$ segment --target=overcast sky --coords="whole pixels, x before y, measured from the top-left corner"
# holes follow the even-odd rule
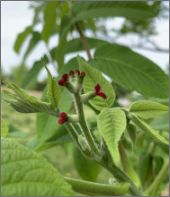
[[[18,33],[20,33],[24,28],[30,24],[32,20],[33,14],[32,10],[28,8],[30,2],[26,1],[2,1],[1,4],[1,51],[1,56],[3,70],[7,73],[9,73],[12,67],[15,67],[21,60],[21,55],[16,54],[13,50],[13,44]],[[156,22],[157,26],[158,35],[154,37],[154,39],[159,46],[167,49],[169,46],[169,24],[168,20],[160,20],[159,18]],[[148,57],[158,64],[160,67],[164,68],[167,66],[168,62],[168,53],[157,53],[139,49],[138,52]],[[36,60],[41,57],[44,51],[45,53],[45,48],[42,43],[33,53],[32,53],[28,60],[28,64],[31,68],[31,66],[34,60]],[[129,37],[128,39],[120,39],[120,42],[125,43],[130,43],[133,38]],[[120,21],[119,19],[118,22]]]

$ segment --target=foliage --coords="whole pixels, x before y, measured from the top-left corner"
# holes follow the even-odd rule
[[[77,195],[81,194],[90,195],[133,195],[138,196],[145,195],[160,195],[168,181],[167,173],[168,163],[168,150],[169,146],[168,137],[168,76],[157,64],[136,52],[129,47],[103,40],[95,36],[96,32],[107,36],[107,30],[101,26],[100,22],[109,18],[124,17],[124,23],[118,33],[124,35],[130,32],[138,34],[154,34],[153,23],[161,12],[161,3],[158,1],[150,3],[144,2],[129,2],[121,1],[107,2],[101,1],[95,2],[89,1],[81,3],[77,1],[32,2],[31,7],[34,12],[34,17],[31,25],[27,27],[17,37],[14,46],[15,53],[20,53],[25,42],[30,38],[15,76],[14,83],[4,82],[7,86],[3,92],[2,98],[13,108],[20,113],[36,113],[36,130],[30,136],[20,131],[12,133],[11,125],[8,132],[6,121],[2,123],[2,177],[2,195],[15,195],[19,196],[26,195],[30,196],[35,195]],[[48,77],[47,84],[43,87],[41,99],[29,94],[24,89],[35,89],[38,83],[37,78],[42,69],[45,69]],[[46,54],[42,54],[42,58],[35,61],[29,71],[26,67],[27,60],[33,51],[42,42],[47,50]],[[51,49],[49,43],[57,34],[59,42]],[[119,101],[122,96],[131,103],[124,108]],[[64,165],[67,161],[71,167],[64,172],[60,159]],[[56,77],[49,69],[48,64],[52,64],[57,73]],[[77,54],[83,51],[88,55],[86,60]],[[60,145],[66,156],[61,152],[62,158],[58,158]],[[73,53],[73,58],[66,62],[67,55]],[[43,29],[38,32],[36,27],[41,24]],[[87,31],[91,32],[90,36],[86,36]],[[138,93],[138,97],[134,96],[134,91]],[[84,180],[75,179],[71,176],[80,178]],[[21,72],[23,77],[20,78]]]

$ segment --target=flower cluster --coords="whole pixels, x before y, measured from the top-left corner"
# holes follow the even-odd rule
[[[102,97],[104,99],[108,98],[107,97],[106,95],[102,90],[101,92],[101,88],[99,84],[96,84],[95,89],[95,91],[96,95]]]
[[[85,72],[81,72],[80,70],[72,70],[67,74],[63,74],[61,78],[58,82],[59,85],[62,86],[66,86],[66,87],[71,93],[76,94],[81,94],[81,90],[83,78],[85,77]],[[94,88],[94,91],[84,94],[81,98],[85,98],[82,100],[87,100],[91,99],[96,96],[100,96],[101,98],[106,99],[107,97],[105,93],[101,90],[101,86],[98,84],[96,84]],[[67,120],[68,122],[68,117],[67,113],[63,112],[62,111],[59,115],[58,123],[60,124],[64,124]],[[78,86],[74,86],[70,80],[69,82],[69,78],[75,77],[77,78],[77,82]],[[70,120],[70,115],[69,117],[69,122]],[[78,87],[80,88],[75,88]]]
[[[76,75],[80,77],[80,78],[84,78],[85,76],[85,72],[80,72],[79,70],[75,70],[75,71],[72,70],[68,73],[70,74],[63,74],[61,78],[58,82],[58,83],[60,86],[64,86],[68,83],[70,75],[72,78],[72,76],[76,76]]]

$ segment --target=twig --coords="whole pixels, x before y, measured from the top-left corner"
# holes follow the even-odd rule
[[[84,48],[86,52],[89,59],[89,60],[92,59],[90,51],[87,40],[82,31],[77,21],[75,24],[75,25],[78,32],[79,32],[80,38],[82,42]]]

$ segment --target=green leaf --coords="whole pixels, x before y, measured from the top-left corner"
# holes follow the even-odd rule
[[[11,140],[7,139],[2,139],[2,159],[1,163],[2,171],[2,185],[1,187],[3,196],[60,196],[64,195],[69,196],[74,194],[69,184],[65,182],[64,178],[59,174],[58,170],[51,165],[47,160],[36,153],[30,150],[23,146],[18,144]]]
[[[121,17],[125,17],[125,18],[137,21],[138,20],[145,20],[153,17],[157,15],[157,9],[152,6],[151,6],[145,2],[122,2],[118,1],[112,2],[99,2],[83,2],[83,7],[81,3],[82,2],[76,2],[73,7],[73,10],[76,14],[75,20],[83,20],[91,18],[108,17],[116,16]]]
[[[48,143],[48,141],[41,144],[37,146],[35,150],[36,150],[36,152],[47,150],[51,148],[55,147],[59,145],[61,145],[61,146],[65,144],[65,143],[69,143],[72,142],[72,138],[71,140],[70,136],[66,135],[62,136],[61,137],[56,139],[57,140],[50,140]]]
[[[65,43],[66,45],[65,44],[65,49],[64,53],[67,54],[67,53],[71,53],[79,51],[84,51],[84,49],[80,38],[77,38],[70,40]],[[101,46],[102,44],[106,44],[107,42],[107,41],[100,39],[93,38],[89,37],[86,37],[88,44],[89,48],[91,49]],[[53,47],[55,48],[52,48],[50,52],[52,57],[53,57],[54,60],[56,58],[56,54],[60,55],[60,51],[57,47]]]
[[[79,174],[84,180],[93,181],[93,182],[97,180],[98,175],[100,171],[100,167],[96,162],[91,160],[87,160],[81,153],[78,149],[78,148],[75,147],[73,150],[74,162],[76,169]]]
[[[41,39],[41,34],[39,32],[35,31],[33,33],[32,31],[32,36],[29,42],[29,44],[23,56],[23,61],[25,61],[25,60],[33,49],[37,46],[38,43]]]
[[[112,108],[110,109],[103,109],[99,115],[98,117],[97,124],[99,130],[101,134],[105,141],[109,151],[115,164],[119,166],[120,164],[120,158],[118,148],[118,143],[123,133],[126,128],[126,118],[125,113],[120,109],[116,108]]]
[[[86,73],[86,77],[84,79],[84,87],[83,85],[85,92],[95,91],[94,90],[94,88],[96,84],[100,84],[102,92],[103,90],[106,95],[108,97],[105,99],[102,98],[97,96],[89,101],[89,102],[95,109],[100,110],[107,107],[112,107],[115,99],[115,93],[112,86],[102,75],[103,74],[88,64],[80,58],[78,58],[78,62],[80,67],[80,70],[84,71]]]
[[[71,108],[73,103],[73,99],[70,93],[67,89],[64,89],[61,94],[61,96],[58,106],[61,112],[62,111],[66,112],[70,111]]]
[[[7,137],[8,133],[8,126],[6,120],[2,119],[1,120],[1,137]]]
[[[56,140],[68,134],[65,128],[64,127],[57,124],[57,118],[44,113],[41,113],[37,115],[36,123],[38,139],[39,144],[43,144],[45,142],[50,141],[55,139]]]
[[[56,116],[52,116],[46,113],[38,113],[36,117],[36,126],[38,141],[38,147],[43,146],[46,141],[50,142],[50,141],[55,139],[55,140],[59,139],[67,134],[67,133],[63,126],[58,125],[57,122],[57,118]],[[47,94],[48,92],[48,88],[47,85],[43,92],[43,94],[41,100],[45,102],[46,101],[48,100]]]
[[[30,113],[43,112],[48,113],[53,115],[57,115],[57,112],[53,111],[50,106],[49,103],[43,102],[39,100],[35,97],[28,94],[22,89],[21,89],[17,86],[14,84],[8,84],[8,86],[12,91],[13,89],[14,93],[9,92],[8,90],[4,90],[4,100],[8,103],[17,111],[23,113]]]
[[[57,5],[57,2],[48,2],[45,7],[44,12],[44,24],[42,32],[42,39],[47,43],[48,43],[49,38],[51,35],[55,25],[56,25],[56,19],[57,13],[56,9]]]
[[[113,81],[128,89],[137,91],[145,96],[149,96],[161,98],[168,98],[168,76],[154,63],[152,61],[141,55],[124,46],[112,44],[102,45],[102,46],[96,50],[95,57],[93,64],[94,67],[97,68],[112,78]]]
[[[32,30],[32,26],[29,26],[25,28],[23,32],[19,33],[16,39],[14,44],[14,48],[15,52],[19,53],[21,50],[21,48],[29,34],[31,34]]]
[[[61,93],[58,83],[57,84],[56,79],[53,78],[50,72],[47,67],[45,67],[47,71],[48,75],[48,97],[51,104],[54,109],[58,107],[58,105],[60,98]]]
[[[70,60],[65,64],[63,66],[60,70],[60,74],[61,76],[66,73],[69,73],[70,70],[74,70],[79,69],[79,64],[78,66],[77,58],[75,57]]]
[[[28,71],[27,72],[21,84],[22,88],[31,89],[35,88],[37,83],[37,79],[38,75],[43,67],[44,67],[44,65],[48,63],[48,59],[46,55],[45,55],[39,60],[35,61],[31,69]]]
[[[73,24],[73,20],[72,22],[71,18],[69,18],[65,16],[65,17],[62,18],[60,26],[61,27],[60,31],[59,42],[58,47],[56,51],[56,59],[58,63],[60,69],[64,64],[64,57],[65,51],[67,40],[67,35],[70,29]]]
[[[169,114],[167,113],[163,115],[158,117],[154,118],[150,124],[152,128],[156,129],[157,130],[164,130],[168,131],[169,129]]]
[[[168,113],[168,106],[152,101],[147,100],[143,100],[141,101],[137,101],[133,103],[132,104],[129,109],[130,112],[144,119],[154,118],[155,117],[161,115],[165,113]]]
[[[160,135],[159,135],[158,131],[155,130],[150,127],[147,123],[143,121],[135,115],[131,115],[130,117],[135,124],[144,132],[156,143],[162,147],[163,147],[167,152],[169,148],[169,144],[168,140]]]

